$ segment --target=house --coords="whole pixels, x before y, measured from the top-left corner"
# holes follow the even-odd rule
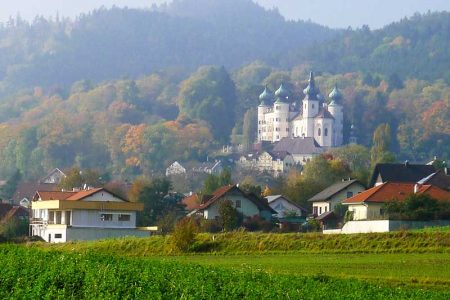
[[[385,163],[377,164],[372,174],[370,182],[369,187],[377,186],[385,182],[410,183],[414,183],[436,172],[436,168],[432,165],[410,164],[407,160],[404,164],[392,163]]]
[[[202,173],[209,174],[218,175],[223,171],[223,167],[221,161],[215,161],[211,162],[207,161],[207,162],[200,163],[200,164],[193,167],[192,170],[194,172],[198,173]]]
[[[143,203],[133,203],[103,188],[97,188],[78,191],[37,191],[31,202],[31,212],[30,231],[32,236],[39,236],[48,242],[63,242],[75,240],[92,240],[112,237],[129,236],[144,236],[149,234],[136,229],[136,213],[143,210]]]
[[[44,177],[35,182],[23,182],[19,183],[13,196],[12,201],[13,205],[19,205],[28,208],[33,197],[38,190],[43,191],[57,191],[59,190],[58,186],[62,179],[66,177],[66,174],[59,169],[57,167],[51,171]]]
[[[281,218],[297,216],[304,216],[307,214],[307,210],[298,205],[282,195],[273,195],[265,197],[267,200],[270,207],[278,213],[273,217]]]
[[[291,154],[295,162],[295,163],[303,165],[310,161],[313,157],[318,155],[322,153],[323,149],[316,141],[313,137],[287,137],[282,139],[274,145],[273,150],[275,152],[281,152],[285,151]]]
[[[239,189],[237,185],[227,185],[219,188],[211,195],[205,196],[200,204],[191,211],[188,215],[200,215],[206,219],[215,219],[219,218],[219,205],[222,200],[230,200],[237,211],[245,217],[249,217],[258,216],[270,222],[272,215],[276,213],[263,198],[261,199],[255,195],[250,193],[246,193],[240,189]]]
[[[18,206],[14,206],[10,204],[4,203],[0,203],[0,224],[4,224],[8,222],[13,219],[24,221],[28,220],[29,216],[29,214],[28,210],[22,207]]]
[[[383,218],[384,214],[384,203],[395,200],[403,200],[408,196],[414,193],[424,193],[438,200],[446,200],[450,201],[450,192],[432,185],[422,185],[415,183],[401,183],[385,182],[369,189],[345,200],[344,200],[342,204],[347,205],[349,211],[353,212],[353,220],[370,220]]]
[[[312,202],[314,216],[319,216],[324,213],[328,212],[333,211],[336,205],[340,203],[344,200],[357,194],[365,190],[364,185],[357,180],[353,180],[343,180],[332,185],[323,190],[308,200],[310,202]]]
[[[166,167],[166,173],[165,173],[167,177],[170,176],[175,175],[186,174],[186,170],[178,161],[174,161],[167,169]]]
[[[295,162],[292,156],[289,152],[283,151],[264,151],[262,152],[256,152],[241,156],[239,160],[239,165],[244,168],[248,170],[252,170],[260,173],[267,172],[277,177],[288,172],[295,164]]]
[[[39,180],[40,183],[47,184],[59,184],[62,180],[62,179],[66,177],[66,174],[59,169],[57,168],[56,168],[51,171],[44,177]]]

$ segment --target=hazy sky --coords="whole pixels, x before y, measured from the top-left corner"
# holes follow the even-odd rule
[[[412,16],[415,12],[440,11],[445,10],[450,12],[450,0],[255,0],[267,8],[278,7],[281,14],[290,19],[310,20],[314,22],[332,27],[338,27],[345,28],[349,26],[356,27],[367,24],[372,28],[379,28],[388,23],[396,21],[405,16]],[[103,5],[109,7],[113,5],[133,7],[149,7],[153,3],[162,4],[167,0],[0,0],[0,21],[5,21],[10,16],[15,16],[19,11],[23,18],[30,20],[36,15],[55,15],[57,11],[62,16],[73,17],[83,12],[87,12]]]

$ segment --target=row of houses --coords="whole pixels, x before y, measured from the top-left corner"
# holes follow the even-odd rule
[[[343,205],[351,214],[352,221],[365,221],[386,219],[384,208],[386,203],[397,200],[403,200],[411,194],[426,194],[440,201],[450,201],[450,178],[447,168],[438,170],[431,164],[423,165],[410,164],[407,161],[403,164],[377,164],[371,178],[368,189],[361,183],[356,180],[346,180],[336,183],[322,191],[308,200],[312,205],[314,217],[322,223],[324,229],[336,227],[338,222],[335,211],[336,205]]]
[[[395,199],[402,200],[412,193],[423,193],[443,201],[450,201],[450,177],[446,169],[437,171],[432,165],[415,165],[406,163],[404,164],[380,164],[376,166],[368,190],[362,183],[352,179],[346,179],[336,183],[312,197],[309,201],[312,205],[312,211],[307,210],[282,195],[272,195],[265,198],[244,191],[237,185],[229,185],[221,187],[209,195],[192,194],[182,199],[188,216],[198,216],[210,220],[219,218],[219,206],[222,200],[229,200],[236,209],[244,218],[258,216],[262,219],[273,222],[274,218],[280,223],[304,223],[308,217],[313,217],[323,224],[324,229],[337,227],[335,211],[337,205],[342,205],[352,212],[354,221],[383,219],[383,204]],[[137,211],[143,211],[143,204],[131,202],[104,188],[88,188],[83,190],[63,191],[52,191],[38,190],[30,200],[30,235],[38,235],[48,242],[64,242],[74,240],[88,240],[128,235],[141,236],[148,236],[150,228],[136,228]],[[3,203],[0,207],[0,221],[16,216],[23,219],[28,212],[25,208]],[[55,174],[60,174],[57,170]]]

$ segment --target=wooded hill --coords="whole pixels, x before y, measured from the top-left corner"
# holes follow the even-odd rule
[[[185,0],[151,10],[101,9],[73,20],[35,18],[31,25],[19,19],[12,19],[0,29],[0,177],[7,177],[20,170],[25,178],[36,178],[54,167],[66,168],[75,165],[81,168],[92,168],[126,177],[140,174],[157,175],[173,161],[205,160],[208,155],[226,143],[241,143],[248,146],[254,140],[256,132],[255,108],[259,104],[258,97],[265,85],[274,90],[283,82],[292,92],[290,99],[299,103],[311,69],[318,71],[316,81],[325,96],[337,82],[344,95],[344,139],[348,138],[351,123],[356,126],[358,142],[370,148],[375,129],[382,123],[390,123],[390,151],[395,151],[397,160],[425,161],[435,156],[446,160],[450,155],[450,88],[445,68],[449,65],[449,13],[439,13],[417,16],[372,32],[366,28],[341,32],[306,22],[287,22],[275,11],[267,11],[247,0],[217,1]]]

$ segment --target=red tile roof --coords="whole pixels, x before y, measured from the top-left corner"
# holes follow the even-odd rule
[[[67,200],[71,200],[75,201],[80,200],[96,193],[104,189],[102,188],[96,188],[92,189],[84,190],[77,192],[66,199]]]
[[[346,204],[368,202],[375,202],[382,203],[390,201],[395,199],[399,200],[403,200],[409,195],[414,193],[415,183],[398,183],[386,182],[382,184],[369,189],[345,200],[342,202]],[[429,185],[420,185],[419,188],[418,193],[424,193],[438,200],[450,200],[450,192],[445,191],[438,187]]]
[[[195,194],[191,195],[182,199],[181,201],[183,205],[184,205],[186,210],[191,211],[197,208],[198,208],[201,203],[200,198],[199,200],[198,194]]]

